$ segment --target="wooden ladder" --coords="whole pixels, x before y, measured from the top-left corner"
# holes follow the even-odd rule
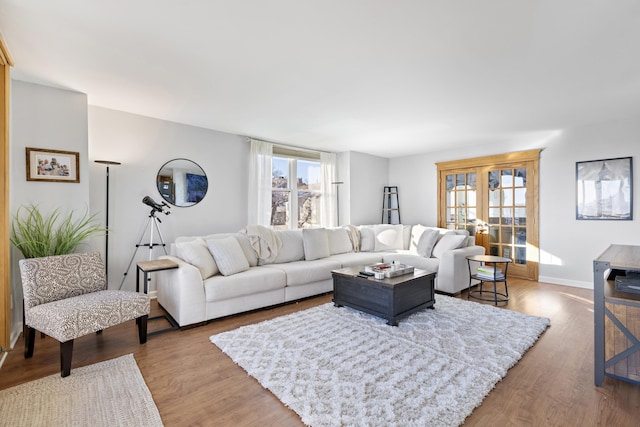
[[[383,198],[382,217],[381,223],[385,224],[401,224],[400,213],[398,191],[398,186],[384,186]]]

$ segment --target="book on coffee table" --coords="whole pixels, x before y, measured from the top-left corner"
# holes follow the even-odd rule
[[[406,274],[414,273],[414,267],[399,263],[377,263],[375,264],[365,266],[365,271],[371,273],[384,273],[385,278],[388,278]]]

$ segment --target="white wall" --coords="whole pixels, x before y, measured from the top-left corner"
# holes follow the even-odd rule
[[[397,185],[389,182],[389,159],[357,152],[349,152],[349,176],[345,183],[349,188],[349,216],[342,224],[373,224],[380,223],[382,215],[382,206],[384,186]],[[404,208],[402,194],[400,192],[400,200],[401,214],[404,215]]]
[[[640,229],[638,225],[638,178],[640,173],[636,173],[634,193],[635,202],[634,221],[576,221],[575,216],[575,163],[579,161],[632,156],[637,170],[640,157],[640,121],[636,118],[613,122],[594,124],[577,128],[550,132],[536,141],[526,143],[480,146],[462,151],[452,150],[390,159],[389,181],[399,186],[403,223],[433,225],[437,224],[437,175],[436,162],[475,157],[531,149],[542,148],[540,164],[540,238],[541,260],[538,280],[553,283],[592,288],[592,262],[610,243],[640,245]],[[405,193],[412,197],[401,197]]]
[[[10,142],[10,201],[12,217],[21,206],[36,204],[46,214],[57,208],[64,214],[72,210],[77,211],[80,217],[89,208],[89,171],[87,167],[88,148],[87,143],[87,98],[85,94],[13,80],[11,89]],[[80,161],[80,183],[26,181],[26,147],[50,149],[78,152]],[[22,322],[22,290],[18,264],[21,254],[12,246],[12,267],[11,271],[12,293],[12,336],[20,333]]]
[[[158,215],[161,221],[160,230],[167,246],[179,236],[198,235],[220,232],[238,231],[246,226],[247,214],[248,165],[250,145],[244,137],[102,108],[89,106],[89,168],[91,172],[91,208],[104,221],[106,198],[106,167],[93,161],[98,160],[112,160],[123,164],[110,167],[109,238],[109,284],[112,289],[120,286],[132,256],[136,253],[134,262],[127,275],[123,289],[135,290],[135,262],[149,259],[149,248],[141,248],[136,251],[136,245],[143,235],[142,244],[150,242],[150,230],[145,228],[151,208],[141,202],[147,194],[156,201],[163,201],[156,187],[156,175],[164,163],[175,158],[185,158],[196,162],[206,173],[209,183],[209,189],[203,201],[192,207],[172,207],[170,215]],[[100,239],[96,248],[104,253],[104,239]],[[153,250],[154,259],[163,254],[160,247]],[[158,243],[159,239],[154,229],[154,243]],[[154,290],[153,281],[148,289]]]

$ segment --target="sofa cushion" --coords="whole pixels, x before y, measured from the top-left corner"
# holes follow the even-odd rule
[[[440,258],[444,252],[458,248],[465,244],[467,239],[467,236],[463,234],[457,234],[452,232],[444,234],[436,244],[432,252],[432,256],[436,258]]]
[[[375,249],[375,235],[373,226],[360,226],[360,252],[373,252]]]
[[[218,273],[219,271],[214,259],[204,240],[198,238],[193,240],[184,242],[176,243],[175,246],[176,256],[188,263],[198,268],[203,279],[206,279]]]
[[[207,302],[217,301],[249,295],[253,295],[259,293],[284,288],[286,281],[285,274],[281,271],[268,269],[264,267],[253,267],[248,270],[231,276],[224,276],[218,275],[210,278],[204,281],[205,294],[205,298]]]
[[[344,228],[337,228],[335,229],[327,229],[328,239],[329,239],[330,255],[346,253],[353,251],[353,247],[348,231]]]
[[[283,263],[301,260],[305,258],[302,230],[277,230],[276,232],[282,241],[282,245],[276,257],[272,263]]]
[[[416,250],[418,255],[423,257],[430,258],[432,255],[433,250],[437,242],[441,235],[437,229],[427,228],[420,237]]]
[[[322,228],[315,229],[302,229],[303,237],[303,242],[305,258],[307,260],[314,260],[328,257],[330,254],[329,241],[326,229]]]
[[[371,252],[350,252],[348,253],[338,254],[330,256],[327,260],[334,260],[340,263],[341,267],[346,267],[358,265],[367,265],[382,262],[383,253]]]
[[[256,253],[254,249],[251,245],[249,238],[245,233],[237,232],[232,235],[238,240],[248,262],[251,267],[258,265],[258,258]]]
[[[420,224],[416,224],[411,228],[411,232],[409,238],[409,244],[407,249],[416,253],[420,239],[425,230],[429,228]]]
[[[286,276],[286,283],[287,287],[294,286],[305,285],[319,281],[332,279],[331,270],[340,269],[341,265],[337,258],[332,257],[308,261],[309,260],[280,264],[273,264],[265,265],[264,268],[273,268],[284,272]]]
[[[403,248],[401,249],[407,250],[409,249],[411,234],[413,227],[412,225],[405,225],[407,224],[401,226],[403,226]]]
[[[211,239],[220,239],[232,236],[238,240],[248,262],[251,267],[258,265],[258,260],[257,255],[251,244],[247,235],[243,233],[237,232],[239,233],[221,233],[211,234],[204,237],[205,242]],[[183,241],[181,240],[185,238],[177,238],[176,242]]]
[[[221,274],[227,276],[248,270],[250,267],[238,240],[233,236],[220,239],[208,239],[206,242],[209,249],[213,256]]]
[[[374,225],[375,241],[375,245],[374,250],[377,252],[391,250],[400,250],[404,249],[403,238],[403,225],[382,224]]]

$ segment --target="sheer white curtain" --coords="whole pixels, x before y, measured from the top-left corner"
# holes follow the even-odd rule
[[[324,227],[334,227],[338,225],[338,221],[336,209],[336,185],[331,183],[336,181],[336,153],[327,153],[321,152],[321,164],[322,178],[321,189],[322,193],[321,204],[321,225]]]
[[[270,227],[271,219],[272,187],[272,162],[273,144],[263,141],[251,139],[250,164],[248,202],[248,223]]]

